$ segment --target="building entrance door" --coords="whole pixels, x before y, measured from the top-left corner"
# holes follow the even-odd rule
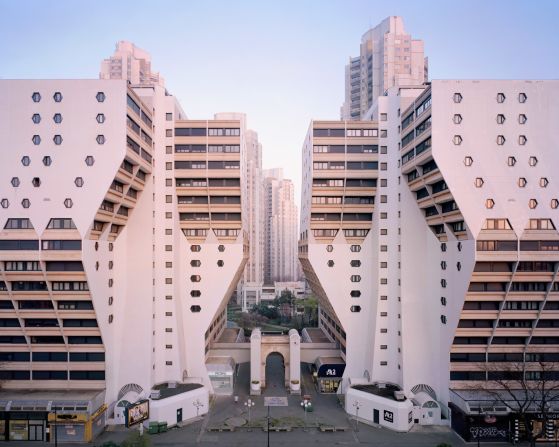
[[[180,408],[176,410],[176,422],[178,423],[182,422],[182,408]]]
[[[379,410],[375,409],[374,410],[373,421],[375,424],[379,424]]]
[[[321,379],[320,382],[320,392],[323,393],[335,393],[337,392],[340,381],[338,380],[325,379]]]
[[[41,422],[41,425],[29,423],[29,441],[44,441],[44,426]]]

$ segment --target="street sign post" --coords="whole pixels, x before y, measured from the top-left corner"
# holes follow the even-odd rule
[[[264,406],[269,407],[284,407],[288,406],[288,402],[287,397],[264,397]]]
[[[287,397],[264,397],[264,406],[268,407],[267,418],[267,447],[271,446],[270,445],[270,407],[288,407],[288,402]]]

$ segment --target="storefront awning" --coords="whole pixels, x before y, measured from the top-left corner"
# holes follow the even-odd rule
[[[345,370],[346,365],[344,360],[340,357],[318,357],[315,363],[318,378],[341,378]]]

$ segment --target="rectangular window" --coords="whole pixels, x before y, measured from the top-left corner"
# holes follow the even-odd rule
[[[206,136],[206,128],[175,128],[175,136]]]
[[[429,96],[423,101],[422,101],[418,107],[416,107],[415,111],[416,117],[418,117],[424,113],[431,105],[431,96]]]
[[[9,240],[3,239],[5,240],[0,240],[0,250],[39,250],[39,240]]]
[[[141,114],[140,108],[138,105],[128,94],[127,97],[127,104],[139,117]]]
[[[412,141],[413,141],[414,137],[414,132],[412,129],[412,131],[405,135],[402,139],[401,143],[402,148],[404,147]]]
[[[402,130],[406,129],[413,121],[414,119],[414,115],[415,114],[411,113],[409,115],[405,117],[402,121]]]
[[[81,240],[41,240],[41,250],[81,250],[82,246],[81,244]]]
[[[208,135],[211,136],[240,136],[240,129],[238,128],[209,128],[208,131]]]

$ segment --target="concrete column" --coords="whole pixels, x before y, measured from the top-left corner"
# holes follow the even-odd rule
[[[296,394],[300,394],[300,379],[301,381],[300,373],[300,369],[301,355],[300,348],[301,338],[297,330],[291,329],[289,332],[289,369],[290,389],[292,393]],[[298,384],[290,383],[293,381],[298,381]]]
[[[261,381],[261,338],[262,340],[261,332],[259,328],[255,328],[252,332],[250,339],[250,354],[251,372],[250,377],[251,381],[250,386],[250,395],[256,394],[256,395],[260,394]],[[254,381],[258,381],[258,385],[251,383]]]

